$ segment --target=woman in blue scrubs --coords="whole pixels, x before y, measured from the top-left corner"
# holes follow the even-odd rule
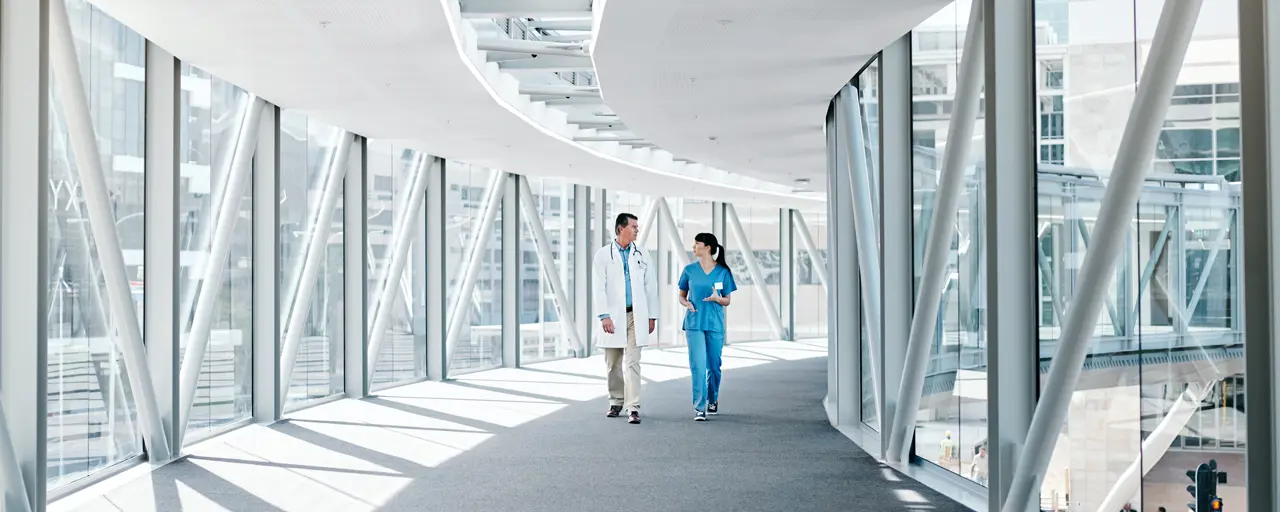
[[[683,325],[686,334],[692,379],[692,399],[695,411],[695,421],[705,421],[708,414],[718,414],[718,393],[721,381],[721,355],[725,340],[725,307],[730,306],[730,294],[737,289],[733,276],[725,260],[725,250],[711,233],[700,233],[695,238],[693,249],[696,260],[684,268],[679,281],[681,296],[680,302],[687,310]]]

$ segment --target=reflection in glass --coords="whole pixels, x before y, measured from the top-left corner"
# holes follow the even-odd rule
[[[344,390],[343,366],[344,348],[344,257],[342,179],[329,180],[330,175],[343,176],[346,170],[345,161],[340,169],[332,170],[335,151],[344,131],[287,109],[280,115],[279,243],[281,286],[279,291],[282,335],[286,335],[289,316],[299,309],[305,316],[292,375],[280,377],[288,383],[287,408],[297,407],[309,401],[334,395]],[[314,281],[302,282],[303,269],[311,243],[320,243],[322,248]],[[322,198],[326,192],[336,193],[337,199],[332,212],[321,211]],[[308,302],[298,304],[294,299],[305,286],[310,289]],[[338,187],[337,192],[331,191],[325,187]]]
[[[430,172],[430,161],[421,162],[419,152],[386,142],[370,140],[367,144],[367,182],[366,215],[367,235],[368,321],[372,326],[376,311],[385,306],[380,302],[382,290],[389,278],[394,239],[400,236],[412,237],[407,258],[400,275],[390,277],[394,291],[392,302],[385,305],[389,314],[372,378],[374,388],[426,376],[425,285],[426,232],[422,221],[425,215],[425,204],[414,211],[405,211],[418,172]],[[406,216],[411,218],[404,233],[395,232]]]
[[[969,159],[965,162],[964,179],[943,294],[917,421],[915,455],[985,485],[986,465],[984,448],[987,436],[985,299],[983,285],[985,281],[983,196],[984,188],[984,147],[982,107],[976,120],[972,141],[952,141],[948,136],[958,74],[962,61],[964,38],[982,34],[966,34],[971,2],[963,0],[950,4],[915,29],[912,64],[946,71],[941,75],[948,85],[915,92],[913,106],[914,272],[917,285],[923,274],[922,264],[946,145],[953,143],[970,144]],[[922,44],[927,33],[953,42],[936,48]]]
[[[478,235],[487,238],[474,288],[470,296],[462,298],[468,305],[464,310],[468,317],[448,358],[450,372],[454,374],[495,367],[503,364],[501,331],[502,285],[502,205],[498,205],[498,214],[489,233],[475,233],[482,220],[484,202],[489,193],[488,187],[495,173],[500,171],[449,161],[446,166],[445,241],[447,246],[446,271],[448,278],[448,311],[451,315],[462,283],[466,253]]]
[[[51,490],[142,454],[137,413],[116,334],[117,321],[143,323],[143,282],[144,240],[145,40],[83,0],[67,0],[67,8],[93,125],[87,128],[94,132],[114,217],[106,220],[114,223],[131,288],[135,318],[120,319],[112,316],[99,253],[99,242],[92,237],[80,175],[84,170],[69,145],[67,117],[55,94],[50,111],[48,264],[50,269],[47,344],[48,351],[47,484]]]
[[[527,220],[521,223],[520,257],[520,330],[521,362],[526,363],[569,357],[576,351],[572,337],[564,329],[549,281],[542,267],[543,263],[532,233],[530,224]],[[542,225],[551,250],[559,284],[569,302],[566,306],[571,312],[575,300],[573,275],[576,262],[573,242],[575,226],[573,210],[575,197],[573,185],[565,180],[548,178],[525,178],[531,190]]]
[[[233,208],[236,212],[230,247],[222,272],[204,358],[184,440],[188,444],[223,425],[250,418],[252,414],[252,187],[246,187],[238,197],[222,198],[231,172],[231,158],[240,125],[250,104],[244,91],[193,66],[183,64],[181,75],[180,130],[179,228],[180,278],[177,285],[183,336],[180,340],[180,353],[185,354],[198,294],[202,285],[220,208]]]
[[[1165,115],[1159,124],[1152,163],[1114,278],[1093,333],[1094,339],[1040,493],[1046,510],[1094,511],[1131,505],[1136,510],[1184,510],[1188,500],[1186,471],[1212,459],[1228,474],[1230,483],[1218,486],[1219,495],[1236,510],[1244,510],[1244,365],[1240,316],[1239,161],[1240,156],[1238,24],[1235,1],[1206,0],[1201,11]],[[1078,284],[1078,273],[1097,224],[1103,191],[1117,156],[1128,150],[1119,146],[1140,77],[1144,72],[1162,10],[1172,3],[1164,0],[1098,0],[1090,2],[1036,1],[1037,24],[1048,32],[1036,44],[1037,61],[1053,73],[1038,81],[1040,116],[1037,216],[1041,370],[1046,370],[1057,351],[1063,316],[1069,313]],[[1139,466],[1151,468],[1125,480],[1126,470]]]

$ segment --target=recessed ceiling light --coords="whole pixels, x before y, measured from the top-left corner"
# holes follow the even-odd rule
[[[810,183],[810,179],[806,178],[798,178],[794,180],[794,182],[800,184],[806,184]]]

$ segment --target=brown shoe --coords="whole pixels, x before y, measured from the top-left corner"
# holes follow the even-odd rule
[[[619,417],[622,410],[622,406],[616,406],[610,406],[610,407],[607,413],[607,417],[612,418]]]

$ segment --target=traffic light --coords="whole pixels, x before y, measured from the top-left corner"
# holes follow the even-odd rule
[[[1223,503],[1216,493],[1217,483],[1227,483],[1227,473],[1217,471],[1217,465],[1215,459],[1208,462],[1200,464],[1195,471],[1186,471],[1187,475],[1194,483],[1186,488],[1195,501],[1187,504],[1190,510],[1196,512],[1215,512],[1223,510]]]

